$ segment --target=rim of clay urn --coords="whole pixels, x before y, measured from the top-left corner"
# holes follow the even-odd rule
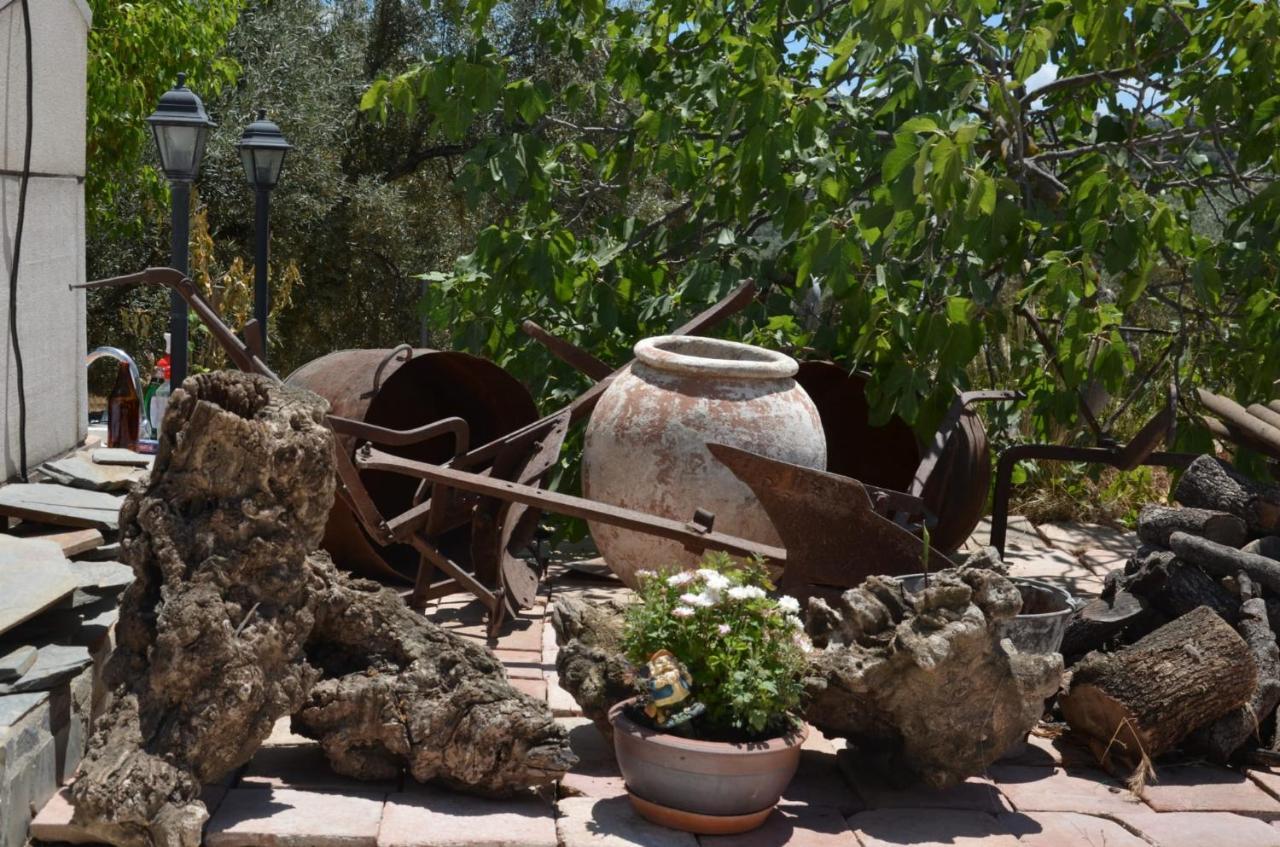
[[[794,377],[799,366],[796,360],[782,353],[739,342],[695,336],[667,336],[647,337],[636,343],[633,349],[636,358],[645,365],[661,371],[698,376],[755,379],[776,379]]]

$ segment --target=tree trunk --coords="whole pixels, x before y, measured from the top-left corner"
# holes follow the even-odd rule
[[[1138,519],[1137,533],[1141,541],[1147,544],[1167,548],[1170,535],[1176,531],[1202,536],[1218,543],[1239,548],[1248,540],[1247,527],[1242,519],[1230,513],[1196,508],[1179,508],[1156,505],[1148,505],[1143,508]]]
[[[1207,455],[1196,458],[1183,474],[1174,492],[1174,499],[1182,505],[1231,513],[1244,520],[1251,535],[1275,534],[1280,531],[1280,486],[1262,485],[1237,472],[1227,463]]]
[[[1084,736],[1104,766],[1134,769],[1146,758],[1155,759],[1195,730],[1246,704],[1257,685],[1258,672],[1248,644],[1212,610],[1203,606],[1159,628],[1130,647],[1111,653],[1093,653],[1074,667],[1070,687],[1059,703],[1069,726]]]
[[[1242,603],[1240,620],[1237,629],[1248,645],[1258,671],[1257,683],[1249,702],[1207,726],[1195,731],[1191,736],[1192,746],[1203,751],[1212,760],[1225,763],[1233,753],[1252,737],[1258,734],[1260,725],[1273,713],[1280,702],[1280,655],[1275,634],[1271,628],[1266,603],[1260,598],[1254,597]]]

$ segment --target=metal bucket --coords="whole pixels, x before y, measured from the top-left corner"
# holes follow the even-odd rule
[[[907,492],[922,457],[922,447],[911,427],[896,416],[880,427],[869,424],[870,410],[865,394],[868,375],[850,372],[832,362],[803,361],[795,378],[816,404],[827,439],[827,471],[868,484]],[[966,410],[927,482],[922,495],[926,508],[938,518],[930,533],[932,545],[946,554],[958,549],[973,532],[984,513],[991,473],[991,458],[984,425],[976,412]]]
[[[524,385],[492,362],[469,354],[403,347],[392,349],[336,351],[305,364],[285,379],[286,384],[311,390],[329,401],[332,414],[392,429],[412,429],[452,415],[463,418],[469,424],[471,447],[484,444],[538,419],[533,399]],[[341,499],[337,499],[330,515],[322,545],[341,567],[379,579],[412,582],[418,566],[419,554],[408,545],[379,546],[367,534]],[[409,476],[366,470],[360,474],[375,505],[385,517],[410,509],[418,483]],[[382,447],[386,452],[420,461],[439,463],[452,458],[452,440],[444,437],[405,447]],[[459,545],[470,545],[465,526],[456,531]],[[354,442],[342,446],[353,453]]]
[[[1037,580],[1017,577],[1006,577],[1019,591],[1023,599],[1022,611],[1012,619],[1000,622],[997,627],[998,638],[1008,638],[1019,652],[1037,654],[1060,652],[1061,645],[1075,605],[1071,595],[1062,588]],[[916,593],[924,587],[924,574],[911,574],[897,577],[907,592]]]

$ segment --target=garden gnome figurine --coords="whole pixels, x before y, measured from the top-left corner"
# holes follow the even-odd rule
[[[645,703],[645,714],[660,727],[670,728],[687,722],[705,710],[701,703],[691,702],[683,708],[673,712],[672,708],[684,703],[690,697],[692,682],[689,672],[670,651],[664,649],[656,652],[650,657],[645,668],[640,675],[640,687]]]

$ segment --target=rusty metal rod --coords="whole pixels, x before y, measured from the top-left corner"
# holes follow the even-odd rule
[[[786,563],[786,551],[780,548],[717,532],[701,532],[682,522],[629,509],[539,488],[407,459],[365,446],[357,453],[356,466],[363,470],[376,470],[404,474],[508,502],[518,502],[556,513],[612,525],[678,541],[695,550],[714,549],[740,556],[760,556],[781,565]]]

